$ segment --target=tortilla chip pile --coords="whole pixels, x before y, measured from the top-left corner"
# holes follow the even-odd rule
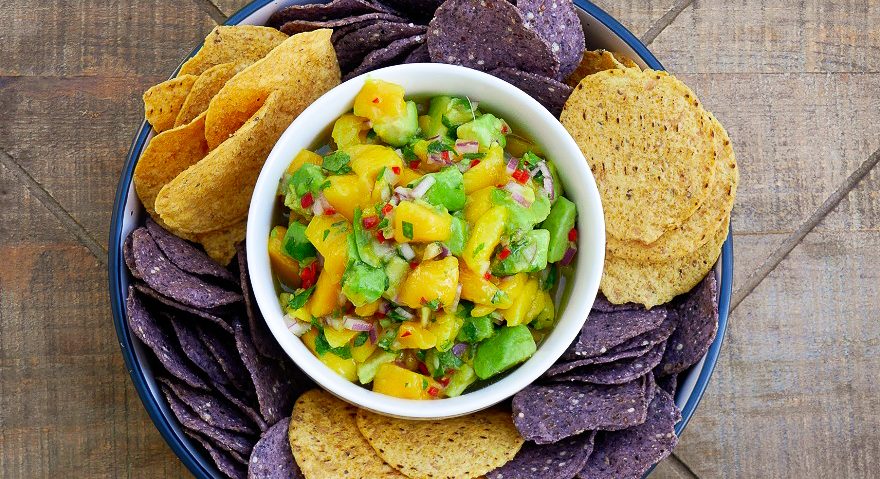
[[[322,29],[290,37],[274,29],[256,26],[220,27],[213,30],[198,53],[183,65],[177,77],[150,88],[144,95],[145,117],[158,134],[146,147],[135,169],[134,180],[137,193],[150,215],[176,235],[201,244],[212,258],[227,265],[235,253],[235,244],[244,239],[247,211],[255,182],[268,154],[281,134],[298,114],[315,99],[339,83],[340,74],[334,51],[330,42],[331,30]]]
[[[288,358],[271,336],[251,297],[244,247],[238,247],[238,275],[220,265],[190,243],[168,232],[149,218],[146,225],[133,231],[123,247],[125,261],[134,279],[128,291],[127,317],[130,330],[154,355],[157,361],[154,371],[159,388],[166,397],[172,414],[178,419],[186,434],[203,446],[223,473],[232,478],[246,477],[248,467],[255,470],[274,470],[287,463],[295,467],[287,442],[287,418],[298,395],[314,385]],[[284,446],[277,454],[279,439]]]
[[[730,140],[721,124],[703,107],[693,92],[679,80],[664,72],[636,69],[621,65],[585,76],[576,86],[561,115],[561,121],[579,145],[591,168],[601,195],[607,231],[607,254],[601,289],[612,303],[636,302],[650,308],[691,290],[714,266],[726,238],[738,180],[736,161]],[[598,58],[594,66],[601,69],[603,60]],[[615,60],[606,56],[605,64]]]

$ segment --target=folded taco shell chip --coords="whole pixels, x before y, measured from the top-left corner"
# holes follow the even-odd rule
[[[231,62],[237,65],[248,65],[262,58],[276,46],[286,39],[287,35],[275,29],[261,26],[243,25],[234,26],[216,26],[207,37],[203,45],[198,52],[181,66],[178,76],[190,75],[200,75],[214,66]]]
[[[175,126],[179,126],[188,123],[201,114],[206,111],[211,100],[228,80],[236,73],[236,63],[224,63],[210,68],[197,78],[179,111],[175,122]]]
[[[151,87],[143,95],[145,118],[158,133],[174,127],[175,121],[182,106],[198,77],[194,75],[182,75]]]

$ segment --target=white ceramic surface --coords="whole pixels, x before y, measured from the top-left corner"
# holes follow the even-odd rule
[[[555,362],[577,335],[595,298],[601,275],[605,243],[603,214],[596,185],[585,160],[574,141],[556,119],[539,103],[512,85],[484,73],[457,66],[438,64],[410,64],[384,68],[350,80],[330,91],[306,109],[284,133],[270,154],[257,182],[250,208],[247,235],[247,250],[251,279],[257,302],[271,331],[288,355],[316,382],[341,399],[375,412],[400,417],[419,419],[454,417],[483,409],[504,400],[534,381]],[[557,325],[530,359],[496,382],[459,397],[430,401],[405,400],[376,393],[345,380],[324,365],[287,329],[272,278],[266,243],[271,228],[278,183],[291,160],[301,149],[310,147],[319,141],[336,118],[352,109],[353,100],[367,78],[383,79],[402,85],[408,95],[417,96],[443,94],[466,96],[480,103],[482,109],[509,120],[516,129],[523,129],[544,149],[547,158],[559,165],[566,194],[578,207],[579,249],[567,304],[560,304]]]

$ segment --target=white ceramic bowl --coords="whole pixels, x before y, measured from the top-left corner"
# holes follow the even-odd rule
[[[404,418],[429,419],[459,416],[489,407],[511,396],[535,380],[557,360],[581,329],[597,293],[603,265],[605,245],[605,230],[600,198],[592,175],[583,156],[574,141],[559,122],[539,103],[517,88],[488,74],[462,67],[442,64],[407,64],[380,69],[347,81],[325,94],[310,106],[288,127],[271,152],[259,176],[251,202],[247,230],[247,252],[252,284],[258,305],[272,333],[286,352],[299,367],[322,387],[338,397],[360,407],[379,413]],[[482,109],[508,120],[516,130],[523,130],[544,150],[546,157],[558,166],[567,197],[577,204],[579,236],[574,275],[557,296],[557,324],[530,359],[498,380],[459,397],[428,401],[407,400],[376,393],[344,379],[321,363],[286,326],[273,281],[266,244],[270,232],[279,181],[290,162],[301,149],[310,147],[323,138],[334,121],[352,108],[354,99],[367,78],[386,80],[403,86],[408,97],[444,94],[468,97],[480,103]]]

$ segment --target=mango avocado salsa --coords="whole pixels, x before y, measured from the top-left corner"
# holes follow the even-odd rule
[[[279,298],[288,326],[320,360],[339,375],[384,394],[409,399],[430,399],[459,396],[480,381],[492,378],[529,359],[555,323],[554,295],[559,277],[572,262],[577,243],[576,206],[565,197],[554,166],[524,135],[515,133],[505,120],[482,110],[469,98],[438,96],[420,101],[406,98],[402,86],[368,79],[354,101],[353,111],[337,119],[325,144],[296,154],[279,185],[280,216],[267,241],[273,273],[279,285]]]

